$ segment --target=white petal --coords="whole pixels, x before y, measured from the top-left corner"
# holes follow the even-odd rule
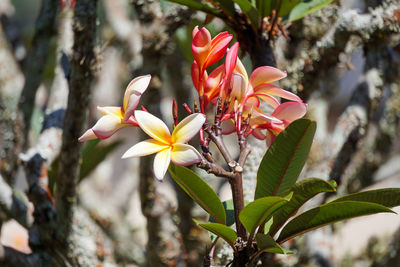
[[[194,164],[200,162],[202,158],[199,152],[192,146],[185,144],[174,144],[171,153],[171,160],[174,164],[182,166],[186,166]]]
[[[171,148],[168,148],[157,153],[154,160],[153,166],[154,170],[154,174],[156,178],[160,181],[162,181],[164,177],[170,163],[171,155]]]
[[[98,106],[97,109],[102,115],[115,115],[121,118],[123,117],[122,114],[122,109],[121,107],[111,106],[102,107]]]
[[[172,142],[175,143],[185,143],[189,141],[191,139],[199,132],[203,125],[206,119],[205,115],[200,113],[195,113],[188,116],[179,123],[175,128],[172,134]]]
[[[80,136],[78,140],[79,142],[83,142],[85,141],[97,139],[97,137],[93,131],[92,129],[88,129],[81,137]]]
[[[139,157],[149,155],[155,153],[156,153],[169,147],[165,145],[165,144],[153,139],[150,139],[143,141],[136,144],[129,149],[124,153],[122,157],[123,159],[133,157]]]
[[[155,139],[159,141],[164,143],[169,144],[171,140],[171,136],[168,128],[163,121],[151,114],[147,112],[139,110],[136,110],[134,114],[140,128],[150,136]]]
[[[143,94],[147,88],[149,84],[151,79],[151,75],[147,75],[143,76],[140,76],[133,79],[128,85],[125,91],[123,102],[123,106],[125,111],[127,110],[128,102],[130,101],[130,97],[133,93],[134,94],[140,99],[141,94]],[[134,110],[137,107],[135,106]],[[139,101],[138,99],[137,102]]]
[[[114,115],[106,115],[101,117],[98,121],[92,128],[93,131],[96,136],[100,139],[105,139],[109,137],[115,133],[118,130],[123,127],[125,126],[123,124],[122,126],[121,118],[118,117]]]

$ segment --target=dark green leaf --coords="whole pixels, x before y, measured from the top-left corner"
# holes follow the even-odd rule
[[[310,14],[319,10],[334,1],[332,0],[313,0],[305,1],[303,0],[295,6],[294,7],[290,12],[286,18],[282,21],[282,24],[284,24],[304,17],[309,14]]]
[[[323,192],[332,192],[336,191],[336,184],[334,181],[330,182],[325,181],[321,179],[315,178],[308,178],[297,182],[291,187],[286,192],[293,192],[293,196],[291,200],[276,212],[275,212],[273,216],[274,220],[269,233],[273,236],[283,225],[290,217],[294,216],[299,208],[307,201],[317,194]]]
[[[100,141],[99,139],[95,139],[95,140],[86,141],[82,151],[82,161],[80,169],[80,176],[79,181],[83,180],[86,177],[106,158],[108,154],[115,150],[122,142],[120,141],[116,141],[109,144],[103,145],[105,144],[98,145]],[[49,181],[49,188],[55,195],[55,183],[58,169],[59,157],[57,157],[53,162],[50,169],[48,173]]]
[[[282,0],[282,2],[281,6],[279,10],[278,16],[281,17],[282,17],[290,13],[290,11],[301,1],[299,0]],[[276,9],[278,8],[278,4],[276,4]],[[279,0],[278,1],[275,2],[279,2]]]
[[[276,195],[280,195],[295,183],[304,165],[311,147],[316,128],[316,123],[307,119],[300,119],[293,122],[282,132],[278,135],[262,159],[257,175],[257,182],[255,194],[255,199],[267,196]]]
[[[238,4],[242,11],[248,18],[249,19],[251,24],[254,29],[257,29],[259,21],[258,12],[256,8],[252,3],[247,0],[234,0],[234,2]]]
[[[331,202],[352,201],[357,201],[370,202],[382,205],[388,207],[394,207],[400,205],[400,188],[384,188],[386,189],[381,189],[365,191],[352,194],[346,195],[337,199]]]
[[[269,0],[256,0],[256,7],[261,18],[269,16],[275,4],[273,1]]]
[[[202,11],[209,14],[214,15],[214,16],[223,18],[223,15],[217,10],[210,6],[206,4],[201,4],[203,3],[192,0],[168,0],[168,1],[177,3],[188,7],[192,9]]]
[[[171,164],[169,167],[169,172],[171,176],[180,187],[195,201],[207,212],[219,222],[219,223],[226,224],[226,216],[223,204],[222,203],[217,195],[214,190],[195,173],[188,168]]]
[[[283,248],[277,243],[275,241],[270,235],[267,235],[258,233],[256,236],[256,240],[258,249],[261,252],[265,252],[283,254],[293,254],[293,252],[289,250],[287,250]]]
[[[226,14],[232,17],[236,16],[235,15],[235,11],[234,4],[232,0],[215,0],[215,2],[218,2],[221,8]]]
[[[394,212],[388,208],[378,204],[365,202],[349,201],[344,201],[342,202],[338,202],[328,203],[316,208],[307,211],[291,220],[282,230],[277,241],[278,243],[282,243],[299,235],[323,226],[351,218],[383,212]]]
[[[198,225],[205,229],[222,238],[235,250],[234,244],[237,238],[237,235],[235,231],[229,227],[225,225],[217,223],[198,223]]]
[[[82,152],[82,162],[80,172],[80,180],[84,178],[90,174],[107,156],[109,154],[117,148],[123,141],[116,141],[109,144],[96,145],[101,141],[97,138],[96,140],[90,141],[87,144],[84,148]]]
[[[244,208],[242,210],[239,215],[239,218],[243,225],[250,234],[250,240],[253,235],[257,227],[265,221],[278,209],[283,205],[287,203],[291,196],[289,194],[288,198],[276,197],[266,197],[258,199],[250,203]]]
[[[233,200],[231,199],[223,202],[221,203],[223,204],[226,216],[226,224],[227,226],[231,226],[235,223],[234,210]],[[210,215],[209,222],[216,222],[215,218],[211,216]]]

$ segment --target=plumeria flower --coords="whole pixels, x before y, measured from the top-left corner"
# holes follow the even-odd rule
[[[271,83],[279,80],[287,76],[286,72],[280,70],[276,68],[268,66],[263,66],[254,70],[249,79],[246,71],[243,65],[238,58],[237,61],[231,85],[232,89],[231,95],[235,96],[239,100],[241,112],[245,113],[246,104],[247,100],[256,101],[251,98],[258,98],[263,100],[270,104],[273,108],[277,108],[280,103],[275,97],[281,97],[292,101],[303,102],[297,95],[273,85]]]
[[[201,97],[203,96],[205,83],[207,79],[207,74],[206,69],[211,65],[215,63],[223,57],[232,38],[232,35],[227,32],[220,33],[212,39],[209,31],[204,27],[200,29],[196,26],[193,30],[192,35],[193,38],[192,43],[192,52],[194,59],[191,70],[192,80],[195,87]]]
[[[2,224],[0,238],[0,244],[4,246],[10,247],[16,250],[25,254],[30,254],[33,252],[29,246],[29,241],[28,230],[24,227],[14,220],[11,220]]]
[[[80,142],[99,138],[100,139],[107,139],[120,129],[127,126],[139,126],[133,114],[138,104],[142,94],[144,93],[150,83],[151,77],[149,74],[144,76],[140,76],[132,80],[127,87],[124,95],[122,107],[116,107],[112,106],[104,107],[98,107],[98,109],[103,116],[102,116],[92,128],[88,130],[78,139]]]
[[[205,74],[204,95],[204,106],[207,107],[207,105],[217,97],[220,96],[224,98],[226,95],[226,85],[227,85],[236,65],[236,63],[238,52],[239,44],[237,41],[228,51],[225,60],[225,64],[221,65],[211,72],[208,78]],[[207,72],[204,73],[207,74]]]
[[[307,105],[305,103],[292,101],[280,104],[274,111],[271,115],[266,115],[259,109],[255,107],[252,113],[253,117],[250,121],[250,124],[253,129],[252,135],[261,140],[266,140],[267,146],[271,145],[277,135],[285,129],[288,125],[294,121],[303,117],[306,113],[307,109]],[[266,131],[264,134],[264,129]]]
[[[203,27],[200,30],[197,25],[193,30],[192,35],[193,38],[192,43],[192,51],[194,59],[198,66],[201,73],[208,67],[222,58],[225,53],[229,43],[233,36],[227,32],[220,33],[212,39],[210,33],[207,29]]]
[[[190,115],[184,119],[176,126],[171,135],[168,128],[162,120],[147,112],[137,110],[134,114],[140,128],[152,138],[138,143],[125,152],[122,158],[139,157],[156,153],[153,166],[155,177],[160,181],[162,181],[165,174],[171,161],[176,165],[185,166],[191,165],[200,162],[202,158],[200,154],[192,145],[185,144],[199,132],[206,119],[204,114],[196,113]]]

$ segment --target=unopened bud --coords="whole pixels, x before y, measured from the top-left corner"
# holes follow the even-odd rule
[[[172,109],[172,113],[174,122],[174,125],[177,126],[178,124],[178,113],[177,104],[175,99],[173,99]]]

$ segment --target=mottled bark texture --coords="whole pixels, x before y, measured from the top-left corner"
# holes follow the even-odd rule
[[[69,84],[69,89],[68,104],[64,120],[62,145],[58,170],[57,183],[57,210],[58,232],[59,238],[64,239],[63,245],[65,250],[68,251],[68,239],[72,229],[74,207],[76,199],[76,191],[79,175],[79,165],[81,157],[81,152],[82,144],[78,142],[78,138],[84,131],[86,127],[87,108],[89,103],[90,91],[92,85],[94,74],[94,65],[96,60],[94,51],[96,27],[96,22],[97,0],[83,0],[77,2],[75,7],[73,31],[74,31],[74,42],[71,63],[71,74]]]
[[[22,134],[16,122],[17,106],[18,98],[22,88],[24,80],[23,76],[17,62],[12,54],[2,27],[0,27],[0,173],[9,184],[13,184],[18,163],[18,159],[17,154],[20,149],[18,145],[18,137]]]
[[[21,124],[24,136],[21,140],[23,147],[26,148],[28,144],[28,137],[30,126],[31,118],[34,106],[36,93],[39,86],[42,80],[42,76],[44,71],[49,53],[51,39],[55,36],[55,22],[57,13],[58,1],[50,0],[43,0],[41,6],[39,14],[35,24],[35,33],[32,41],[31,48],[28,53],[25,63],[23,67],[23,72],[25,76],[25,83],[19,102],[18,106],[22,113],[22,119]]]
[[[152,82],[141,100],[141,104],[145,106],[151,113],[158,117],[162,117],[160,109],[160,102],[162,94],[162,90],[161,69],[168,51],[167,47],[172,41],[171,37],[179,26],[185,25],[188,21],[193,11],[174,7],[166,12],[163,12],[159,3],[155,2],[143,3],[135,1],[134,5],[139,20],[142,26],[147,28],[146,32],[142,33],[143,42],[142,55],[144,64],[139,74],[152,74]],[[175,265],[183,262],[183,256],[180,242],[181,238],[178,230],[175,224],[172,220],[172,210],[164,197],[159,194],[156,189],[156,183],[153,173],[153,157],[144,157],[140,159],[140,191],[142,211],[147,220],[148,241],[147,246],[147,266],[166,266]],[[142,134],[143,139],[147,138],[146,134]]]

